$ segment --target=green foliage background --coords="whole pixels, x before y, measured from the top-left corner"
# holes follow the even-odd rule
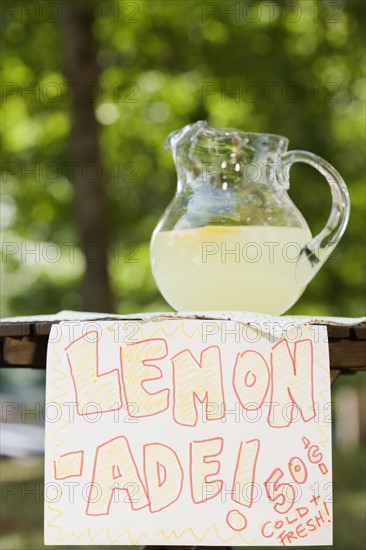
[[[364,107],[365,91],[362,24],[365,11],[361,1],[238,2],[160,1],[113,2],[103,1],[88,3],[97,15],[94,27],[101,73],[96,112],[101,125],[101,146],[109,180],[107,186],[109,213],[113,231],[110,259],[110,272],[119,312],[169,309],[156,287],[150,271],[148,249],[151,232],[174,193],[177,180],[171,154],[162,148],[167,133],[197,119],[207,119],[210,125],[281,134],[290,138],[290,148],[307,149],[325,158],[339,170],[349,187],[353,209],[348,229],[336,251],[291,311],[296,314],[363,315],[364,307],[361,297],[365,287],[364,250],[365,239],[364,134]],[[68,137],[70,126],[69,99],[72,89],[65,84],[57,10],[42,2],[12,2],[13,14],[4,18],[2,64],[2,169],[3,241],[20,249],[3,248],[2,268],[6,279],[2,315],[42,313],[83,308],[79,291],[84,260],[77,246],[72,256],[70,243],[78,241],[74,218]],[[330,194],[326,183],[310,168],[299,165],[293,172],[291,195],[305,215],[314,233],[324,225],[330,209]],[[51,242],[61,247],[61,259],[51,262],[57,251],[44,245]],[[139,246],[131,263],[129,243]],[[39,259],[28,252],[39,243]]]

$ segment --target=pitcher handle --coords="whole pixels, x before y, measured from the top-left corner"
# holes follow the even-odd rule
[[[350,210],[350,202],[348,190],[342,177],[332,165],[322,158],[307,151],[299,150],[292,150],[281,155],[281,161],[282,175],[288,183],[290,167],[293,163],[300,162],[308,164],[320,172],[326,179],[331,189],[332,201],[331,211],[325,227],[313,238],[306,244],[300,253],[297,265],[296,276],[299,283],[306,285],[313,277],[333,251],[343,235],[349,220]]]

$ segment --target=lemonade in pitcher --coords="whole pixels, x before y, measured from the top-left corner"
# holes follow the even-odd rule
[[[213,303],[216,310],[240,310],[273,313],[277,313],[292,307],[305,288],[296,281],[296,264],[301,250],[312,237],[309,228],[258,226],[206,226],[201,228],[159,232],[152,241],[151,250],[152,270],[157,284],[166,300],[177,310],[211,310]]]
[[[246,133],[233,129],[212,129],[204,122],[197,122],[169,135],[166,146],[172,151],[178,174],[178,191],[153,233],[150,250],[152,271],[159,290],[170,305],[180,311],[238,310],[272,314],[282,314],[298,300],[308,283],[334,249],[347,225],[350,207],[347,189],[341,177],[331,165],[319,157],[305,151],[287,151],[288,140],[282,136]],[[324,229],[314,239],[304,218],[288,195],[290,165],[297,161],[307,163],[318,169],[326,177],[331,189],[333,202],[330,216]]]

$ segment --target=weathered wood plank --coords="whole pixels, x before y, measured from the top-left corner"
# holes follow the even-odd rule
[[[31,324],[27,322],[14,323],[0,322],[0,337],[13,336],[26,336],[30,335],[31,331]]]
[[[52,325],[52,323],[48,322],[44,322],[40,323],[36,323],[33,327],[33,332],[31,332],[35,335],[44,336],[48,336],[50,333]]]
[[[46,361],[48,337],[34,337],[30,336],[16,337],[7,336],[4,340],[3,357],[3,362],[2,366],[7,367],[23,367],[30,366],[33,368],[46,368]]]
[[[20,322],[0,322],[0,367],[46,369],[46,362],[48,337],[53,323],[58,323],[58,320],[34,320],[29,322],[25,320]],[[328,325],[328,336],[332,384],[340,374],[351,374],[358,371],[366,370],[366,322],[355,326],[343,325]]]
[[[328,336],[331,338],[349,338],[350,334],[350,327],[345,325],[341,326],[332,325],[328,325]]]
[[[330,340],[329,344],[330,360],[331,368],[346,370],[366,370],[366,341],[356,341],[343,339],[338,341],[333,342]]]
[[[366,340],[366,324],[362,323],[364,324],[354,327],[352,327],[351,334],[355,339],[360,340]]]
[[[47,334],[43,335],[39,334],[35,336],[13,337],[6,337],[4,340],[4,346],[1,366],[6,367],[21,367],[30,366],[34,368],[46,368],[47,343],[48,339]],[[343,373],[350,373],[358,371],[366,370],[366,340],[337,339],[329,338],[330,365],[332,370],[339,370]]]
[[[22,322],[18,323],[14,322],[0,322],[0,337],[13,336],[17,336],[40,335],[44,336],[49,334],[52,324],[58,323],[58,321],[39,321],[35,322]],[[366,340],[366,323],[362,323],[359,325],[354,326],[342,325],[328,325],[328,334],[330,338],[336,338],[347,339],[349,338],[357,340]],[[113,316],[111,316],[110,320],[113,320]]]

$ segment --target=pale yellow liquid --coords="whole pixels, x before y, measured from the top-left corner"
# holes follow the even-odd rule
[[[303,292],[304,287],[298,285],[295,278],[296,260],[300,250],[312,238],[308,228],[275,227],[267,226],[207,226],[202,228],[160,232],[153,237],[151,248],[151,261],[153,274],[160,291],[169,304],[179,311],[206,310],[231,310],[250,311],[274,314],[281,314],[291,307]]]

